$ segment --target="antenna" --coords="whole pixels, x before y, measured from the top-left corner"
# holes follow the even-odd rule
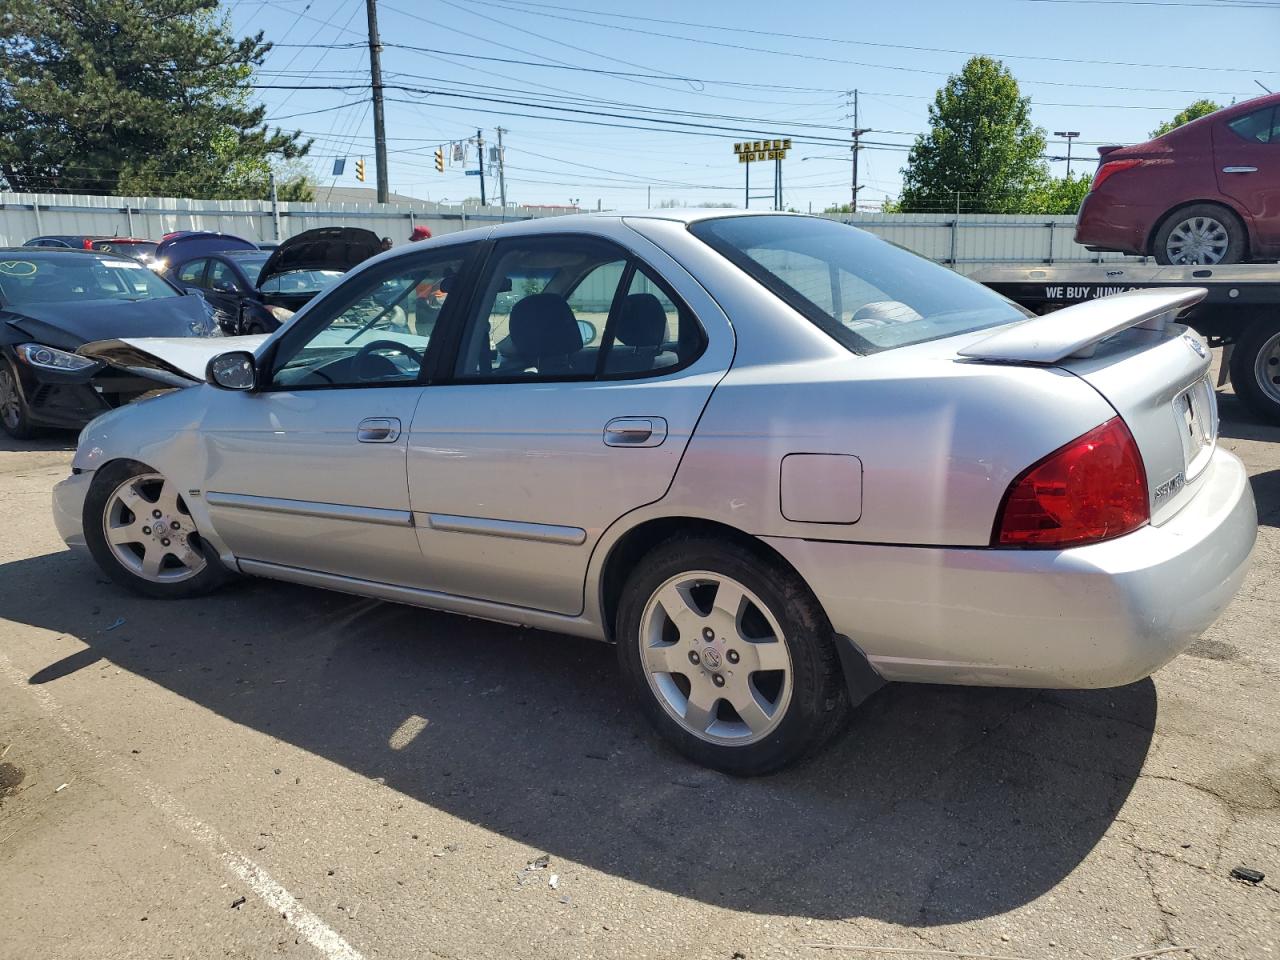
[[[1258,80],[1254,78],[1254,82],[1260,87],[1267,93],[1269,94],[1273,92]]]

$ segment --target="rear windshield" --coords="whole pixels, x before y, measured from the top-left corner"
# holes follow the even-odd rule
[[[7,259],[0,261],[0,302],[7,306],[83,300],[140,300],[179,296],[177,290],[138,261],[130,258],[103,258],[71,253],[43,258]]]
[[[158,247],[158,242],[143,240],[131,240],[127,239],[119,240],[111,239],[92,241],[92,249],[103,252],[119,252],[133,257],[148,256],[154,256]]]
[[[700,221],[689,226],[692,233],[730,260],[851,351],[864,354],[979,330],[1024,319],[1028,314],[992,291],[945,268],[855,228],[831,220],[794,216],[736,216]]]
[[[342,271],[322,270],[307,270],[303,269],[275,275],[262,282],[260,288],[263,293],[287,295],[299,295],[314,294],[331,284],[343,275]]]

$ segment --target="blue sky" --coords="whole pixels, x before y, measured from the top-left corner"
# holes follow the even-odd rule
[[[743,171],[733,154],[733,141],[772,135],[797,141],[784,165],[784,202],[802,211],[849,200],[851,90],[859,91],[859,125],[872,129],[860,158],[863,204],[897,194],[906,147],[927,125],[927,105],[938,87],[975,51],[1001,57],[1032,99],[1034,120],[1048,131],[1080,131],[1074,153],[1092,168],[1096,144],[1140,142],[1157,124],[1202,95],[1226,103],[1280,89],[1280,0],[895,0],[875,3],[652,0],[644,5],[604,0],[378,0],[385,84],[413,88],[386,91],[391,190],[427,199],[456,202],[478,194],[478,180],[453,163],[442,176],[432,167],[435,145],[504,129],[509,202],[636,208],[662,201],[743,203]],[[261,31],[276,44],[257,79],[259,96],[278,125],[315,136],[312,165],[322,186],[332,183],[332,157],[352,158],[338,184],[355,187],[354,158],[367,156],[372,186],[372,116],[369,104],[364,0],[234,0],[225,4],[237,34]],[[752,177],[764,192],[771,190],[772,165],[755,165]],[[1049,155],[1066,152],[1052,135]],[[347,87],[290,91],[283,86]]]

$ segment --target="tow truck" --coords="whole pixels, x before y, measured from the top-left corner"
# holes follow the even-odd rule
[[[1115,262],[1089,264],[991,267],[971,277],[1039,315],[1078,303],[1136,289],[1171,287],[1203,287],[1208,295],[1178,318],[1206,338],[1210,346],[1224,348],[1219,387],[1228,375],[1235,393],[1255,413],[1271,422],[1280,423],[1280,264],[1241,264],[1226,266],[1163,266],[1145,263]]]

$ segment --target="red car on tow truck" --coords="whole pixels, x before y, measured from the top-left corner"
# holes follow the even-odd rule
[[[1078,215],[1075,240],[1090,249],[1154,257],[1159,264],[1208,266],[1280,259],[1280,94],[1272,94],[1236,104],[1190,122],[1148,142],[1126,147],[1100,147],[1099,167]]]

